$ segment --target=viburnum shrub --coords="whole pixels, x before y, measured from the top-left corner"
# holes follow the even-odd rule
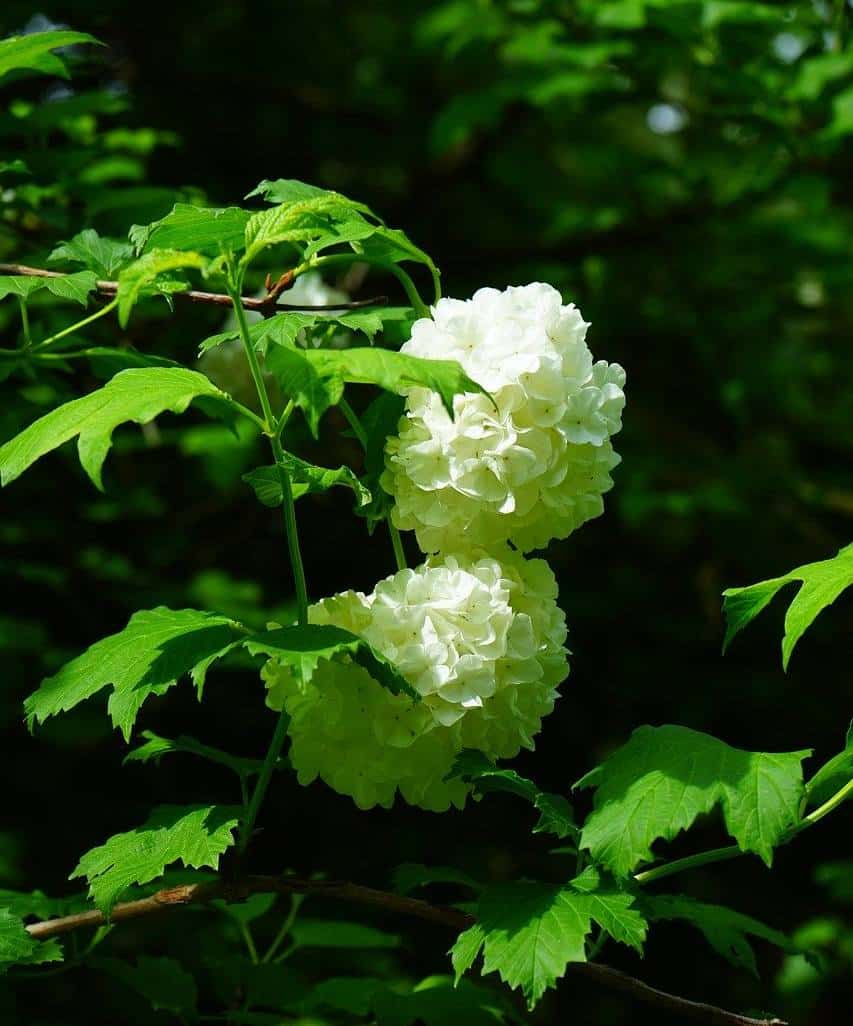
[[[565,624],[551,567],[528,553],[569,535],[601,511],[618,458],[611,444],[623,414],[625,374],[619,366],[594,361],[581,313],[545,283],[478,291],[468,300],[440,298],[438,270],[428,255],[362,203],[295,180],[264,181],[250,193],[252,208],[184,204],[117,241],[85,228],[54,250],[57,272],[34,267],[3,267],[0,297],[15,297],[22,313],[19,345],[0,352],[7,377],[96,358],[114,369],[105,385],[49,411],[0,447],[0,477],[6,486],[66,441],[76,441],[80,462],[96,489],[117,428],[194,408],[229,425],[245,424],[268,443],[269,463],[244,476],[262,504],[280,510],[297,601],[295,618],[255,629],[215,610],[159,607],[136,612],[124,629],[98,642],[44,681],[24,703],[32,729],[108,688],[107,714],[129,744],[142,706],[190,676],[203,701],[205,677],[220,659],[238,652],[258,671],[256,702],[270,706],[267,751],[234,756],[187,735],[172,740],[147,731],[127,759],[144,763],[178,751],[231,768],[240,780],[241,805],[162,805],[81,857],[70,879],[86,881],[87,896],[0,893],[0,963],[6,970],[62,960],[64,936],[90,930],[89,946],[69,956],[82,963],[122,921],[173,904],[214,905],[239,922],[250,958],[234,956],[239,1010],[200,991],[184,967],[168,959],[102,959],[91,964],[118,977],[185,1023],[204,1015],[233,1022],[310,1021],[469,1022],[518,1020],[520,1012],[489,988],[463,979],[482,955],[481,970],[522,991],[530,1007],[570,969],[649,1001],[716,1022],[754,1021],[656,991],[598,961],[611,941],[642,951],[650,926],[674,918],[692,923],[718,953],[740,968],[755,969],[750,937],[798,951],[783,933],[740,912],[650,886],[696,866],[747,854],[771,865],[775,851],[835,809],[853,792],[853,743],[804,780],[808,752],[748,752],[679,725],[642,726],[602,764],[557,795],[497,763],[533,746],[568,674]],[[257,872],[250,843],[269,788],[292,769],[301,785],[319,779],[363,808],[399,800],[438,812],[498,790],[513,793],[539,813],[533,829],[558,841],[549,878],[486,885],[451,867],[402,866],[392,891]],[[300,919],[300,901],[316,892],[435,921],[457,931],[451,954],[456,985],[440,976],[408,990],[373,977],[314,979],[314,989],[275,985],[281,958],[317,937],[323,922]],[[297,500],[333,487],[351,489],[358,514],[389,531],[400,568],[366,593],[348,591],[310,603],[299,540]],[[74,340],[94,320],[114,316],[122,328],[153,297],[180,309],[181,300],[219,304],[234,318],[221,333],[198,342],[203,355],[240,352],[258,402],[243,401],[224,364],[209,374],[125,346],[81,348]],[[731,637],[792,580],[803,584],[786,618],[784,659],[816,615],[853,581],[853,549],[725,596]],[[365,454],[360,468],[318,466],[290,449],[294,418],[302,417],[314,435],[331,407],[338,407]],[[397,280],[405,305],[354,303],[323,291],[320,272],[354,265]],[[660,848],[716,809],[733,843],[667,862]],[[41,66],[55,48],[86,37],[60,31],[0,43],[0,68]],[[87,308],[85,316],[44,337],[34,328],[30,299],[44,291]],[[459,886],[467,903],[445,908],[406,895],[435,882]],[[350,385],[372,386],[377,395],[359,417],[347,399]],[[174,867],[214,872],[233,848],[228,875],[172,878]],[[424,558],[407,567],[399,531],[412,531]],[[407,267],[426,270],[434,292],[428,306]],[[579,818],[570,802],[592,791],[591,811]],[[290,909],[277,917],[271,901],[289,895]],[[339,926],[331,926],[322,944],[342,943]],[[310,290],[288,292],[310,275]]]

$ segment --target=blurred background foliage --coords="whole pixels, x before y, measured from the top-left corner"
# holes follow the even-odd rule
[[[76,48],[67,55],[73,79],[7,79],[0,98],[0,259],[43,265],[55,244],[88,225],[113,236],[165,213],[176,199],[235,203],[262,178],[297,177],[364,200],[428,251],[442,269],[445,294],[464,297],[477,287],[549,280],[584,311],[593,352],[628,369],[628,406],[617,448],[624,457],[603,517],[551,550],[570,627],[574,668],[536,749],[519,764],[544,787],[562,791],[641,723],[681,722],[752,750],[814,746],[823,757],[840,747],[849,712],[850,603],[823,614],[783,675],[778,654],[782,603],[721,658],[720,592],[832,554],[850,539],[853,516],[853,232],[853,9],[842,0],[775,3],[663,0],[412,0],[238,5],[225,0],[34,4],[5,0],[0,35],[64,25],[96,34],[110,49]],[[58,455],[3,494],[0,539],[5,598],[0,620],[4,673],[0,719],[8,776],[0,828],[0,885],[67,893],[65,878],[82,851],[142,819],[153,801],[229,799],[229,780],[185,759],[119,771],[123,750],[98,701],[29,738],[19,704],[46,671],[124,623],[132,610],[162,603],[213,608],[261,623],[292,599],[278,519],[256,503],[238,473],[258,463],[257,440],[202,422],[164,420],[119,436],[105,496],[94,491],[71,454]],[[741,908],[822,948],[831,968],[822,980],[804,962],[763,951],[761,982],[737,974],[677,925],[657,930],[642,967],[631,953],[607,950],[606,959],[665,988],[734,1008],[769,1008],[804,1025],[848,1023],[852,988],[850,823],[841,815],[778,854],[772,874],[750,859],[696,871],[682,882],[695,896]],[[439,817],[405,808],[365,814],[318,783],[306,791],[287,780],[271,796],[255,857],[260,869],[326,873],[382,886],[400,861],[453,864],[490,879],[546,872],[545,847],[508,796]],[[185,686],[146,707],[143,725],[253,755],[263,749],[272,724],[257,680],[237,668],[213,676],[201,708]],[[311,595],[353,586],[367,589],[394,565],[385,535],[371,538],[336,491],[300,504]],[[95,975],[78,970],[12,993],[0,981],[0,1020],[43,1023],[115,1023],[123,984],[93,1000]],[[192,361],[197,341],[223,326],[216,311],[151,304],[128,327],[126,340],[147,351]],[[74,374],[48,372],[2,386],[1,437],[97,382],[97,364]],[[588,986],[565,983],[536,1010],[535,1022],[652,1023],[661,1018]],[[171,919],[120,928],[110,942],[125,957],[140,949],[212,964],[204,932],[171,931]],[[447,937],[432,927],[385,923],[405,936],[397,971],[415,977],[446,970]],[[322,438],[323,462],[359,464],[359,449],[330,414]],[[44,332],[69,323],[69,309],[49,296],[31,304]],[[21,332],[16,304],[0,303],[4,345]],[[121,1022],[146,1023],[169,1019],[141,1006],[121,1009]],[[363,296],[394,285],[370,279],[335,283]],[[352,953],[377,974],[390,971],[387,952]],[[101,323],[85,339],[114,340],[117,328]],[[709,820],[704,840],[719,844],[720,826]]]

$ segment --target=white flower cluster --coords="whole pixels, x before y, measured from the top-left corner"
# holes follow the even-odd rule
[[[388,439],[383,485],[396,501],[391,515],[397,527],[414,530],[422,551],[435,553],[415,570],[403,570],[379,583],[370,595],[348,591],[312,606],[310,622],[336,625],[362,637],[397,666],[422,699],[393,695],[347,656],[322,662],[307,684],[295,678],[286,666],[270,661],[263,672],[270,705],[289,713],[290,757],[302,784],[320,778],[363,808],[391,805],[398,790],[409,803],[436,810],[463,805],[471,787],[446,777],[459,750],[475,747],[494,759],[510,758],[532,743],[568,672],[565,619],[557,604],[557,584],[548,563],[520,555],[564,536],[603,511],[602,496],[613,485],[609,473],[619,461],[609,439],[621,428],[625,375],[620,366],[594,361],[585,341],[587,323],[550,285],[534,284],[504,291],[480,289],[470,301],[440,300],[431,317],[417,321],[402,351],[426,358],[454,359],[491,394],[456,395],[452,420],[435,393],[419,387],[409,393],[398,436]]]
[[[469,302],[444,298],[435,305],[432,318],[418,319],[401,351],[421,357],[454,360],[493,397],[470,393],[455,397],[453,420],[435,393],[421,388],[411,390],[398,436],[389,440],[382,485],[396,499],[392,519],[400,529],[414,529],[421,548],[428,553],[457,546],[464,535],[480,546],[509,541],[522,552],[541,547],[554,538],[563,538],[603,510],[602,495],[612,487],[610,472],[620,461],[609,440],[621,428],[625,375],[621,366],[594,361],[585,340],[588,325],[573,305],[563,306],[559,292],[544,283],[504,290],[480,289]]]
[[[334,624],[358,634],[393,662],[422,698],[420,702],[392,694],[348,658],[323,662],[305,687],[285,667],[271,661],[262,673],[269,687],[268,704],[290,714],[291,760],[302,784],[319,777],[337,791],[350,795],[361,808],[392,804],[397,789],[412,804],[439,811],[463,803],[469,788],[459,780],[445,781],[456,754],[464,748],[478,748],[494,758],[512,757],[523,747],[531,748],[542,718],[552,710],[558,685],[567,673],[564,615],[556,604],[557,586],[551,569],[543,560],[528,560],[505,549],[498,558],[481,553],[430,558],[416,570],[402,570],[379,583],[371,595],[349,591],[312,606],[310,622]]]

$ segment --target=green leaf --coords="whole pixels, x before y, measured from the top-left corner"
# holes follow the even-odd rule
[[[770,927],[751,917],[722,906],[702,903],[684,895],[644,895],[639,901],[644,914],[652,921],[674,920],[679,919],[688,922],[702,932],[709,944],[731,964],[758,976],[754,950],[748,940],[749,936],[761,938],[789,953],[802,954],[804,950],[783,933]]]
[[[56,938],[41,943],[30,936],[21,918],[6,907],[0,907],[0,976],[12,965],[33,964],[61,961],[63,957],[62,950]]]
[[[133,308],[142,296],[159,292],[167,295],[189,288],[188,284],[170,277],[162,281],[158,281],[162,275],[178,270],[191,268],[205,270],[209,262],[201,253],[166,249],[152,249],[124,268],[118,276],[118,318],[121,326],[126,327]]]
[[[456,988],[449,977],[437,976],[427,978],[406,994],[386,986],[374,990],[372,1005],[375,1010],[377,1026],[470,1026],[493,1026],[507,1021],[511,1015],[494,992],[465,980]]]
[[[100,236],[94,229],[89,228],[80,232],[70,240],[61,243],[53,250],[48,258],[50,262],[79,263],[102,279],[112,279],[133,260],[133,248],[130,243]]]
[[[141,735],[145,740],[143,744],[129,753],[124,760],[125,764],[133,762],[146,763],[150,761],[158,762],[164,755],[178,753],[193,755],[229,768],[239,776],[244,778],[259,773],[263,765],[262,760],[239,757],[202,743],[190,736],[181,735],[175,739],[164,738],[151,731],[143,731]],[[286,769],[289,764],[287,758],[279,757],[276,769]]]
[[[480,751],[468,749],[461,752],[456,758],[448,778],[458,777],[473,785],[475,793],[480,795],[497,791],[507,792],[520,797],[531,803],[541,814],[533,833],[543,832],[553,834],[560,838],[579,836],[575,823],[573,811],[568,801],[561,796],[541,791],[532,781],[517,774],[514,770],[499,768]]]
[[[195,1021],[198,995],[194,978],[173,958],[140,956],[134,966],[119,959],[107,958],[97,958],[90,961],[92,968],[103,971],[120,980],[147,1000],[155,1011],[166,1011],[182,1017],[182,1021]]]
[[[309,682],[321,660],[329,660],[338,656],[347,655],[369,672],[374,679],[393,694],[405,693],[417,701],[420,696],[390,662],[363,639],[348,631],[333,625],[307,625],[277,628],[256,634],[245,640],[245,646],[251,655],[264,655],[276,658],[290,667],[302,682]]]
[[[99,41],[87,33],[65,30],[54,30],[19,36],[14,36],[0,40],[0,78],[14,70],[28,70],[68,78],[68,71],[64,61],[58,56],[50,52],[56,49],[83,43],[102,45]]]
[[[362,483],[371,492],[371,503],[357,510],[358,515],[365,517],[371,532],[377,523],[387,518],[392,504],[392,499],[381,486],[381,477],[385,468],[385,447],[389,436],[397,433],[405,408],[404,397],[383,391],[370,405],[361,417],[361,423],[366,439],[364,454],[364,466],[365,472]]]
[[[178,202],[169,213],[159,220],[145,226],[135,225],[130,230],[129,237],[137,252],[143,254],[155,249],[192,251],[218,257],[222,251],[237,251],[243,248],[246,227],[252,212],[237,207],[217,208],[201,207]]]
[[[417,889],[434,883],[457,884],[477,891],[482,889],[482,885],[466,873],[452,867],[444,866],[428,866],[416,863],[403,863],[395,869],[393,875],[393,888],[396,893],[408,894]]]
[[[251,191],[246,195],[245,199],[260,197],[270,204],[296,203],[321,197],[327,195],[328,191],[320,187],[294,179],[278,179],[276,180],[263,180]]]
[[[177,610],[160,607],[135,613],[123,630],[97,642],[51,677],[45,679],[24,704],[29,724],[42,723],[52,716],[71,709],[109,685],[113,688],[107,705],[113,724],[129,739],[139,709],[150,694],[162,695],[184,675],[190,673],[199,688],[203,685],[203,673],[212,660],[228,651],[242,638],[239,626],[227,617],[191,609]]]
[[[668,725],[659,727],[642,726],[602,766],[596,776],[587,775],[581,786],[595,786],[594,808],[582,830],[581,847],[589,849],[595,861],[604,864],[618,877],[629,875],[638,864],[653,858],[652,843],[658,839],[670,840],[693,823],[697,816],[721,804],[727,829],[743,851],[756,853],[770,866],[774,849],[798,820],[798,809],[803,793],[802,762],[811,752],[757,753],[735,749],[710,736],[683,727]]]
[[[583,894],[570,887],[525,881],[493,886],[485,891],[477,905],[481,937],[470,929],[461,935],[453,951],[461,944],[461,952],[454,959],[457,975],[471,965],[479,949],[474,947],[478,939],[482,940],[484,973],[496,972],[512,988],[521,988],[531,1009],[547,989],[563,975],[569,962],[586,961],[585,942],[594,921],[611,936],[640,950],[646,934],[645,920],[634,906],[633,895],[613,889]]]
[[[220,857],[233,843],[233,832],[238,824],[238,812],[231,807],[205,806],[163,806],[156,808],[143,826],[111,837],[102,845],[85,854],[69,879],[86,878],[89,884],[89,893],[98,907],[107,915],[124,890],[134,884],[145,884],[160,877],[168,865],[177,862],[188,868],[218,867]]]
[[[336,351],[319,349],[301,350],[282,346],[269,350],[267,357],[267,367],[276,377],[283,390],[305,413],[313,433],[317,436],[319,420],[328,407],[340,402],[345,383],[360,383],[376,385],[390,392],[405,396],[414,388],[421,387],[437,391],[448,413],[452,418],[454,396],[474,392],[487,394],[483,388],[467,376],[456,361],[425,359],[387,350],[370,348],[354,348]]]
[[[724,593],[724,608],[727,624],[724,646],[724,651],[735,636],[761,612],[785,585],[799,581],[802,585],[791,602],[785,617],[782,651],[783,667],[787,668],[794,647],[819,614],[853,583],[853,543],[846,546],[830,559],[803,565],[782,576],[744,587],[727,589]]]
[[[853,720],[847,730],[844,749],[819,768],[806,785],[806,792],[810,805],[818,805],[824,802],[853,779]]]
[[[322,191],[303,198],[290,200],[252,215],[247,223],[245,233],[245,252],[242,262],[245,267],[266,248],[283,243],[295,243],[347,241],[353,237],[360,238],[371,233],[374,227],[360,217],[361,212],[370,214],[369,208],[332,191]],[[355,225],[359,230],[353,231]]]
[[[293,925],[290,935],[293,943],[299,948],[384,949],[392,949],[400,946],[400,937],[355,922],[319,919],[300,918]]]
[[[111,445],[112,433],[119,424],[126,422],[146,423],[165,411],[183,413],[195,398],[204,397],[228,402],[230,398],[201,373],[182,368],[141,368],[122,371],[100,389],[63,405],[40,418],[0,448],[0,481],[4,486],[14,480],[38,459],[74,437],[78,437],[78,452],[82,466],[96,486],[103,491],[101,468]]]
[[[479,922],[475,922],[471,927],[460,933],[449,952],[455,976],[455,981],[457,985],[465,974],[473,965],[482,948],[485,938],[485,932],[483,927]]]
[[[335,486],[347,487],[355,494],[358,506],[362,507],[371,501],[371,494],[350,468],[344,466],[334,469],[315,466],[284,451],[279,464],[291,480],[294,498],[309,494],[324,492]],[[264,466],[243,475],[243,479],[253,488],[258,498],[265,506],[276,507],[282,504],[283,496],[280,473],[276,466]]]
[[[96,287],[97,279],[95,274],[87,270],[73,274],[50,277],[26,276],[0,276],[0,300],[12,294],[26,300],[35,292],[45,290],[60,298],[79,303],[83,307],[87,306],[89,295]]]
[[[147,353],[143,353],[131,346],[121,347],[96,346],[86,348],[86,356],[95,375],[104,380],[108,380],[114,377],[123,370],[134,368],[163,367],[181,367],[182,365],[173,360]]]

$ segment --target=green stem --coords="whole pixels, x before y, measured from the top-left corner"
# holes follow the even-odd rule
[[[246,923],[240,921],[239,926],[240,932],[246,945],[252,964],[256,965],[260,962],[256,946],[249,927]]]
[[[354,434],[364,450],[366,451],[368,446],[368,437],[357,415],[346,399],[341,398],[339,406]],[[400,533],[389,517],[386,521],[390,535],[395,558],[398,570],[407,569],[407,563]]]
[[[794,834],[813,825],[814,825],[846,800],[853,792],[853,778],[825,802],[806,816],[794,830]]]
[[[30,325],[26,300],[20,295],[18,299],[24,337],[24,345],[28,348],[32,345],[32,341],[30,329]]]
[[[68,326],[62,330],[38,343],[33,349],[33,352],[38,352],[65,337],[85,327],[108,314],[118,306],[118,299],[116,298],[97,311],[85,318]]]
[[[745,853],[736,845],[714,849],[672,861],[634,875],[634,882],[643,885],[700,866],[733,858]]]
[[[415,310],[418,317],[430,317],[429,309],[422,299],[411,277],[398,264],[361,253],[351,252],[314,257],[305,263],[294,269],[294,277],[308,270],[325,266],[333,266],[341,264],[366,263],[395,276],[404,289],[410,304]]]
[[[666,863],[634,875],[633,880],[641,886],[684,871],[704,865],[732,859],[746,853],[738,845],[731,845],[699,853]],[[853,792],[853,779],[841,788],[825,802],[788,830],[780,840],[779,845],[787,844],[803,831],[813,826],[845,801]]]
[[[264,417],[264,432],[269,438],[282,489],[285,530],[295,583],[298,607],[298,622],[302,627],[308,624],[308,603],[307,586],[299,542],[293,494],[290,478],[282,463],[283,452],[280,438],[281,422],[276,422],[260,366],[252,342],[242,300],[242,277],[236,272],[232,259],[229,266],[228,288],[232,301],[240,335],[256,388]],[[239,854],[244,854],[249,843],[255,823],[286,737],[288,716],[283,710],[280,715],[261,770],[252,792],[245,818],[241,826],[238,847]],[[292,405],[282,414],[282,420],[289,416]]]
[[[282,749],[286,737],[289,718],[286,712],[282,711],[280,715],[261,770],[251,796],[246,814],[240,829],[238,851],[240,855],[244,854],[249,844],[256,820]]]
[[[272,959],[289,933],[295,921],[300,905],[304,899],[303,895],[295,894],[291,896],[291,902],[289,911],[280,929],[264,955],[261,959],[261,964],[269,963]]]

